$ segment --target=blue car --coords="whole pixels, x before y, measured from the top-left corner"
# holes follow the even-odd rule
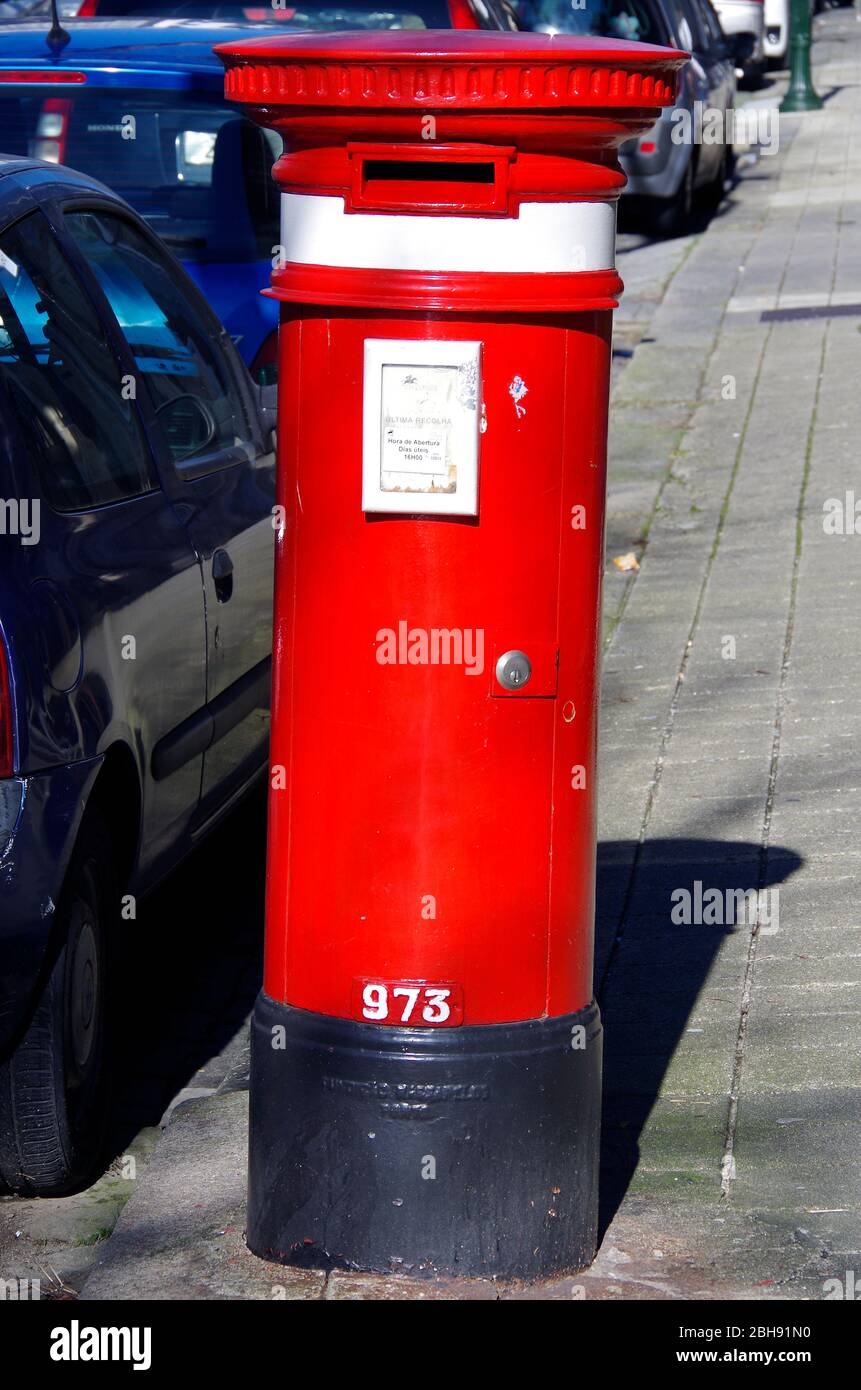
[[[137,901],[181,860],[263,776],[268,754],[274,482],[273,387],[259,388],[202,294],[140,216],[99,182],[49,162],[0,157],[0,1187],[37,1194],[67,1192],[91,1175],[106,1114],[112,967],[123,932],[133,931]]]
[[[58,51],[46,44],[47,24],[4,24],[0,46],[0,145],[4,153],[60,163],[91,175],[123,196],[168,244],[214,308],[258,382],[274,381],[278,321],[277,304],[259,293],[268,283],[279,235],[278,192],[269,174],[280,147],[278,137],[253,125],[223,99],[223,68],[212,52],[213,43],[259,32],[255,27],[218,24],[94,20],[67,23],[71,41]]]
[[[69,43],[48,46],[49,18],[4,24],[0,30],[0,141],[4,152],[66,164],[101,180],[125,198],[169,245],[218,313],[257,382],[273,383],[277,373],[277,303],[259,294],[268,284],[280,237],[278,192],[270,174],[282,147],[279,136],[250,122],[223,96],[224,70],[212,51],[213,44],[256,35],[320,28],[514,27],[502,0],[403,0],[389,9],[376,8],[367,0],[286,8],[202,0],[164,6],[156,0],[89,0],[84,9],[100,17],[64,21]]]

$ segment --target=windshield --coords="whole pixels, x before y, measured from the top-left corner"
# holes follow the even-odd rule
[[[174,3],[161,3],[157,0],[97,0],[91,12],[98,18],[152,16],[182,18],[204,18],[273,23],[280,28],[305,30],[450,28],[452,24],[446,0],[405,0],[401,3],[376,7],[372,4],[343,0],[338,4],[296,4],[244,3],[239,0],[178,0]]]
[[[599,37],[608,37],[659,44],[669,44],[670,36],[658,5],[648,0],[510,0],[522,29],[553,33],[558,32]]]
[[[218,98],[202,98],[188,92],[94,89],[59,98],[3,86],[0,98],[0,123],[4,152],[66,164],[99,180],[128,200],[183,261],[206,262],[269,259],[279,239],[278,193],[270,172],[282,145],[275,132],[260,129]]]

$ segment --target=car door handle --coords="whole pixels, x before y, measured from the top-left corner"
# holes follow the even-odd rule
[[[213,553],[212,560],[212,573],[218,603],[225,603],[231,598],[233,590],[233,563],[227,551],[220,548]]]

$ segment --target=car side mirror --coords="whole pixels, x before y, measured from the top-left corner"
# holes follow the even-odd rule
[[[725,36],[727,56],[735,63],[737,67],[742,67],[753,55],[755,43],[755,37],[748,33],[737,33]]]
[[[155,414],[165,433],[174,462],[179,463],[192,455],[205,452],[215,439],[217,431],[216,423],[211,413],[197,396],[183,393],[165,401],[156,408]]]

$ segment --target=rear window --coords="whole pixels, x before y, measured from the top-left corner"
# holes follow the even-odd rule
[[[671,41],[667,27],[658,5],[646,0],[580,0],[580,4],[572,0],[510,0],[521,29],[552,33],[556,32],[598,37],[609,37],[664,45]]]
[[[280,137],[243,118],[235,108],[220,101],[164,91],[90,89],[59,97],[4,86],[0,95],[0,128],[4,152],[63,163],[96,178],[124,197],[171,246],[183,261],[215,262],[269,259],[279,239],[278,194],[270,173],[281,146]]]

